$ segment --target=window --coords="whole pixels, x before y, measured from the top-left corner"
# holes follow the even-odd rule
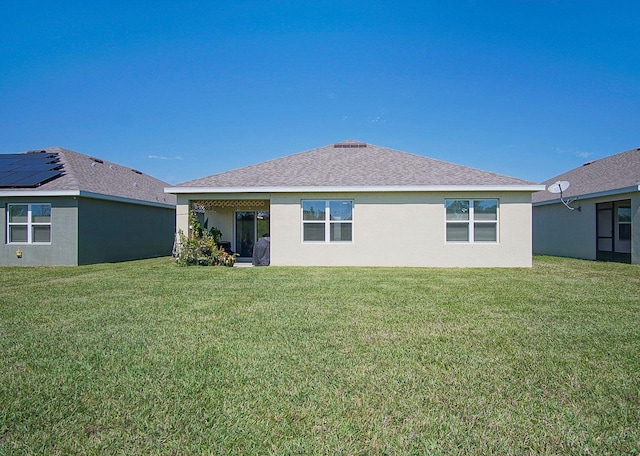
[[[51,243],[51,204],[9,204],[7,207],[7,243],[13,243],[28,244],[47,243]]]
[[[476,200],[445,200],[446,236],[446,242],[480,243],[493,242],[498,242],[498,200],[494,199]]]
[[[302,200],[303,242],[352,242],[353,226],[353,201],[347,200]]]
[[[631,241],[631,224],[632,220],[630,203],[628,206],[620,204],[622,205],[617,206],[618,227],[618,240],[623,241]]]

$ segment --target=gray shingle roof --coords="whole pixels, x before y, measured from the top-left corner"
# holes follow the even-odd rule
[[[565,198],[573,198],[603,192],[618,190],[640,185],[640,147],[587,163],[581,166],[545,181],[544,185],[548,186],[558,181],[567,181],[571,184],[568,189],[562,193]],[[533,203],[537,203],[549,201],[558,200],[559,195],[544,191],[533,193],[532,198]]]
[[[36,188],[20,188],[0,189],[4,191],[28,191],[41,192],[78,191],[161,204],[176,205],[176,196],[164,193],[164,189],[169,184],[133,169],[110,162],[58,147],[41,149],[48,153],[57,153],[64,171],[61,176],[43,184]]]
[[[354,141],[346,141],[218,174],[193,180],[179,184],[175,187],[206,187],[210,188],[243,187],[249,188],[262,187],[355,187],[398,186],[453,185],[531,185],[532,182],[450,163],[374,145],[361,143]]]

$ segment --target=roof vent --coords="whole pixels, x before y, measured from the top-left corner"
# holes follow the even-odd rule
[[[96,163],[103,164],[104,162],[103,160],[92,157],[88,157],[91,158],[89,159]]]
[[[583,164],[582,166],[587,166],[593,163],[594,163],[595,159],[594,161],[590,161]]]
[[[141,176],[142,172],[135,169],[130,170],[137,174],[140,174]]]
[[[334,148],[363,148],[367,147],[367,144],[365,143],[352,140],[347,140],[349,141],[345,141],[338,143],[334,143]]]

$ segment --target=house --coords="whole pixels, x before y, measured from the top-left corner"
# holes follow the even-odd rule
[[[0,201],[2,209],[0,217],[5,234],[0,250],[0,265],[80,265],[137,259],[171,254],[175,229],[175,196],[163,193],[166,183],[133,169],[61,148],[51,148],[16,154],[0,154]]]
[[[534,253],[571,257],[584,259],[640,263],[640,147],[591,162],[545,181],[544,185],[551,190],[533,194],[533,235]]]
[[[356,141],[346,141],[183,183],[165,190],[177,196],[176,222],[178,230],[187,233],[189,229],[189,211],[194,210],[200,213],[206,227],[222,230],[222,239],[242,258],[250,259],[255,241],[266,233],[270,234],[270,265],[351,266],[481,267],[530,267],[532,262],[531,217],[531,194],[543,187],[527,181]]]

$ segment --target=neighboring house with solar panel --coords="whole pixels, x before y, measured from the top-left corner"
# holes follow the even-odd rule
[[[544,185],[551,190],[533,194],[533,244],[535,253],[593,260],[613,261],[640,264],[640,147],[590,162],[546,181]]]
[[[205,225],[223,231],[222,241],[242,258],[251,259],[254,243],[262,236],[270,234],[270,265],[478,267],[528,267],[532,266],[531,211],[531,194],[545,187],[527,181],[356,141],[345,141],[293,155],[191,181],[166,189],[168,193],[177,195],[176,227],[185,233],[189,231],[189,211],[199,212]]]
[[[4,228],[4,240],[0,249],[0,265],[79,265],[130,260],[171,254],[175,229],[175,196],[164,193],[166,183],[133,169],[61,148],[51,148],[16,154],[0,154],[0,184],[1,224]]]

